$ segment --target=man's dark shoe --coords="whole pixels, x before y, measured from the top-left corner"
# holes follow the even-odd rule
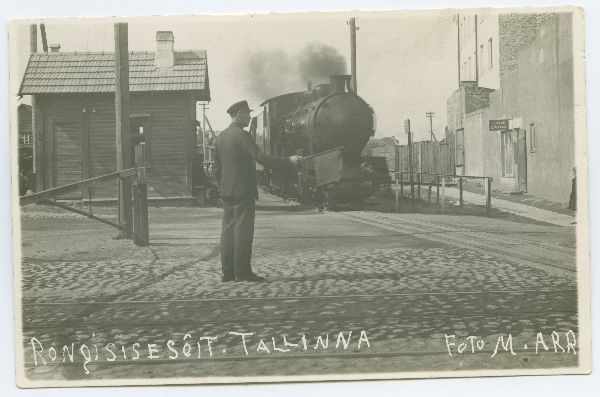
[[[253,273],[250,273],[250,274],[238,277],[235,278],[235,281],[238,282],[242,281],[257,282],[262,282],[266,281],[266,279]]]
[[[222,282],[228,282],[235,281],[235,278],[233,277],[226,276],[222,276],[221,278]]]

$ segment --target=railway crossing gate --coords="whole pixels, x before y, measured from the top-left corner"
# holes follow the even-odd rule
[[[126,169],[83,180],[73,183],[19,197],[20,206],[35,204],[48,204],[78,214],[114,227],[120,231],[120,236],[133,240],[138,246],[149,246],[149,232],[147,190],[144,165],[145,149],[143,142],[135,147],[135,159],[136,167]],[[118,196],[128,201],[133,210],[130,223],[125,219],[121,209],[124,205],[119,205],[119,222],[116,223],[92,214],[92,191],[99,184],[116,181],[125,182],[131,186],[130,195]],[[60,199],[67,194],[78,191],[82,192],[84,197],[89,197],[88,211],[75,207]],[[120,187],[124,183],[119,183]]]

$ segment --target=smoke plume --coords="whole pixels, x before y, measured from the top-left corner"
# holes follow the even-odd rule
[[[297,53],[293,54],[287,53],[281,50],[261,51],[252,52],[245,56],[240,78],[248,94],[263,100],[290,92],[305,90],[308,80],[315,84],[324,82],[328,82],[329,76],[336,74],[345,74],[346,64],[344,57],[333,48],[319,43],[310,43]]]
[[[281,50],[274,50],[270,51],[259,51],[247,55],[247,67],[242,70],[242,80],[246,89],[251,95],[266,99],[275,96],[291,91],[297,90],[297,82],[292,71],[294,67],[292,60],[288,54]]]
[[[310,43],[300,53],[298,57],[298,70],[300,79],[304,82],[309,81],[320,82],[328,80],[329,76],[337,74],[345,74],[346,64],[344,57],[331,47],[316,43]]]

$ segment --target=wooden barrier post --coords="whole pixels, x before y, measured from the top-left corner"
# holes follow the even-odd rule
[[[417,179],[417,197],[420,201],[421,199],[421,175],[419,172]]]
[[[402,183],[403,181],[403,174],[404,173],[400,172],[398,174],[399,179],[400,191],[400,197],[403,198],[404,198],[404,184]]]
[[[436,204],[440,205],[440,184],[439,175],[436,175]]]
[[[491,192],[492,188],[491,187],[492,179],[488,177],[487,179],[486,177],[486,212],[489,213],[491,212]]]
[[[149,246],[149,231],[148,212],[147,191],[147,187],[145,179],[145,143],[141,143],[135,147],[135,162],[137,173],[137,182],[133,189],[133,202],[134,228],[133,232],[134,236],[134,242],[139,246]]]
[[[442,175],[442,182],[441,180],[442,188],[442,192],[441,203],[442,213],[445,213],[445,179]]]
[[[399,179],[398,181],[399,176],[398,173],[395,173],[395,212],[399,212]]]
[[[461,176],[459,179],[459,205],[461,209],[463,206],[463,179]]]

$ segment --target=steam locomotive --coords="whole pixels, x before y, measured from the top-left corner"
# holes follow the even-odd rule
[[[317,85],[304,92],[287,93],[267,100],[261,104],[261,111],[252,119],[250,130],[260,148],[268,155],[286,157],[293,155],[311,156],[337,149],[341,150],[342,164],[341,180],[322,186],[317,185],[304,175],[286,170],[267,170],[257,163],[257,171],[259,183],[275,193],[287,197],[295,196],[302,201],[334,209],[343,207],[358,208],[363,206],[365,198],[369,197],[377,185],[389,183],[389,176],[385,162],[379,159],[361,157],[361,151],[375,131],[376,122],[373,109],[350,89],[350,76],[344,75],[330,76],[330,83]]]

